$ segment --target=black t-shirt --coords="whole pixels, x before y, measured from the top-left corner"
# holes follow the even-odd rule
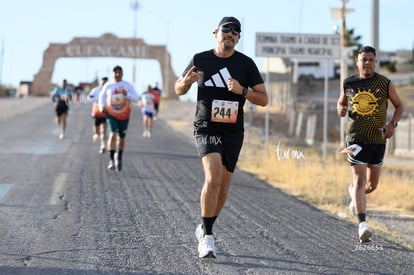
[[[194,122],[195,131],[205,128],[213,129],[219,133],[226,134],[243,134],[244,130],[244,115],[243,108],[246,99],[241,95],[235,94],[229,91],[227,87],[227,82],[229,77],[236,79],[244,87],[251,87],[264,82],[257,67],[253,60],[249,57],[237,51],[230,57],[226,58],[217,57],[211,49],[194,55],[190,63],[187,67],[183,74],[183,77],[193,65],[197,67],[197,70],[204,73],[198,82],[197,104]]]

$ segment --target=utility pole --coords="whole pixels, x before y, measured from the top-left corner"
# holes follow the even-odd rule
[[[348,0],[342,0],[341,15],[342,24],[341,29],[341,43],[342,49],[346,48],[347,46],[347,37],[346,20],[346,15],[345,17],[346,11],[346,2],[347,4]]]
[[[134,12],[134,20],[133,33],[133,37],[135,41],[137,38],[137,16],[138,10],[140,6],[138,2],[138,0],[134,0],[136,1],[130,3],[131,7],[131,8]],[[133,61],[133,64],[132,81],[135,87],[136,83],[136,56]]]
[[[372,0],[372,22],[371,41],[372,45],[379,53],[379,0]]]
[[[371,36],[371,44],[376,50],[378,56],[380,52],[379,43],[379,0],[372,0],[372,23],[371,29],[372,27]],[[376,65],[376,70],[379,70],[379,63],[377,67]]]
[[[342,93],[344,79],[348,77],[348,54],[354,49],[348,47],[348,40],[346,24],[346,13],[353,12],[353,9],[347,9],[346,4],[349,0],[340,0],[342,4],[340,9],[334,8],[331,9],[331,12],[333,19],[337,19],[341,20],[341,51],[340,74],[340,90]],[[344,137],[345,129],[345,124],[348,117],[340,117],[340,145],[345,147],[345,135]]]
[[[346,6],[347,0],[342,0],[341,15],[342,24],[341,31],[341,46],[342,50],[340,68],[340,92],[344,92],[343,89],[343,82],[346,77],[347,77],[348,73],[348,66],[347,61],[348,57],[346,52],[344,52],[347,46],[348,41],[347,40],[346,18],[345,13],[346,15]],[[345,146],[345,125],[347,118],[347,116],[340,118],[340,142],[341,146]]]

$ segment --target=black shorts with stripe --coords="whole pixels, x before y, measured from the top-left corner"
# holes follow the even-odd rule
[[[386,145],[384,144],[367,144],[356,142],[349,142],[348,147],[354,144],[356,144],[361,147],[361,149],[356,156],[350,154],[349,153],[347,159],[351,166],[354,165],[365,164],[367,165],[382,166],[385,153]]]

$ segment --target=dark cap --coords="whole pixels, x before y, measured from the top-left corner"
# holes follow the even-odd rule
[[[113,68],[113,72],[115,72],[117,70],[123,71],[121,66],[118,65]]]
[[[241,31],[241,25],[239,20],[234,17],[223,17],[219,23],[219,27],[226,25],[232,24],[236,26],[236,31],[237,29],[240,33]]]
[[[101,81],[107,82],[108,81],[108,77],[103,77],[102,76]]]

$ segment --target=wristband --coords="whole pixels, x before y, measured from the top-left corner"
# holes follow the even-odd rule
[[[242,96],[245,97],[246,96],[248,92],[248,88],[244,87],[242,92]]]

